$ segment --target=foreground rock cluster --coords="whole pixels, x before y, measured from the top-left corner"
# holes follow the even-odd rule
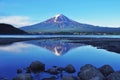
[[[18,75],[12,79],[15,80],[120,80],[120,72],[118,71],[114,71],[112,67],[109,65],[105,65],[99,68],[97,68],[94,66],[90,64],[87,64],[81,67],[79,71],[76,71],[73,65],[70,64],[65,67],[60,67],[54,66],[51,68],[46,70],[45,68],[45,64],[39,61],[34,61],[36,62],[32,62],[29,66],[29,67],[24,70],[26,71],[21,70],[23,69],[18,69],[17,71]],[[34,79],[33,75],[31,74],[36,74],[36,75],[40,74],[44,74],[42,73],[48,74],[51,76],[49,77],[45,76],[44,78]],[[72,75],[76,72],[77,72],[77,75],[75,76]],[[64,73],[67,73],[68,75],[69,76],[65,76]]]

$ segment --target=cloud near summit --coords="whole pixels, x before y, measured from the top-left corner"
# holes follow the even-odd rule
[[[20,27],[29,25],[33,24],[33,23],[30,18],[31,17],[23,16],[1,16],[0,19],[0,23],[5,23],[10,24],[16,27]]]

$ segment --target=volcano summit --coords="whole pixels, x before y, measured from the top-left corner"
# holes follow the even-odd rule
[[[71,19],[67,17],[62,14],[59,14],[45,21],[29,26],[25,26],[21,28],[23,30],[30,33],[43,33],[41,32],[46,33],[59,33],[63,32],[66,33],[64,32],[74,33],[78,32],[79,33],[84,32],[88,33],[86,32],[93,33],[120,33],[120,28],[113,28],[105,27],[95,26],[93,25],[80,23]]]

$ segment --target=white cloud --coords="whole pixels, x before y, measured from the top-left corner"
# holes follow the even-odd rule
[[[33,24],[33,23],[29,17],[25,16],[4,16],[0,17],[0,23],[5,23],[10,24],[16,27],[20,27],[29,25]]]
[[[33,45],[22,43],[17,43],[7,46],[0,46],[0,50],[4,51],[17,53],[25,51],[24,49],[31,47]]]

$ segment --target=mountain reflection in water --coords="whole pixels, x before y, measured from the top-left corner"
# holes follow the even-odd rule
[[[80,37],[58,37],[50,38],[50,36],[47,40],[47,38],[43,39],[39,38],[10,38],[9,40],[5,39],[1,39],[1,41],[0,45],[1,44],[3,47],[4,43],[6,44],[5,45],[11,44],[17,42],[21,42],[23,41],[24,43],[31,44],[42,47],[53,52],[54,54],[55,52],[55,55],[59,56],[64,54],[68,52],[69,50],[79,47],[87,45],[90,45],[96,47],[100,49],[104,49],[109,51],[111,52],[120,53],[120,38],[97,38],[83,37],[84,38]],[[11,47],[8,48],[11,49]],[[2,42],[3,42],[4,42],[3,44]]]
[[[119,55],[120,51],[120,48],[119,50],[120,46],[120,38],[70,38],[66,39],[61,39],[55,40],[57,39],[53,40],[52,39],[44,40],[37,40],[31,41],[28,43],[32,44],[45,48],[53,52],[57,55],[60,56],[58,55],[62,55],[66,53],[70,50],[74,48],[81,47],[81,46],[90,45],[98,48],[99,49],[104,49],[108,51],[118,53]]]
[[[42,47],[51,51],[57,56],[60,56],[75,48],[80,47],[85,45],[80,43],[75,44],[77,43],[68,43],[64,41],[60,40],[35,40],[33,41],[28,41],[28,43],[36,45],[40,47]]]

